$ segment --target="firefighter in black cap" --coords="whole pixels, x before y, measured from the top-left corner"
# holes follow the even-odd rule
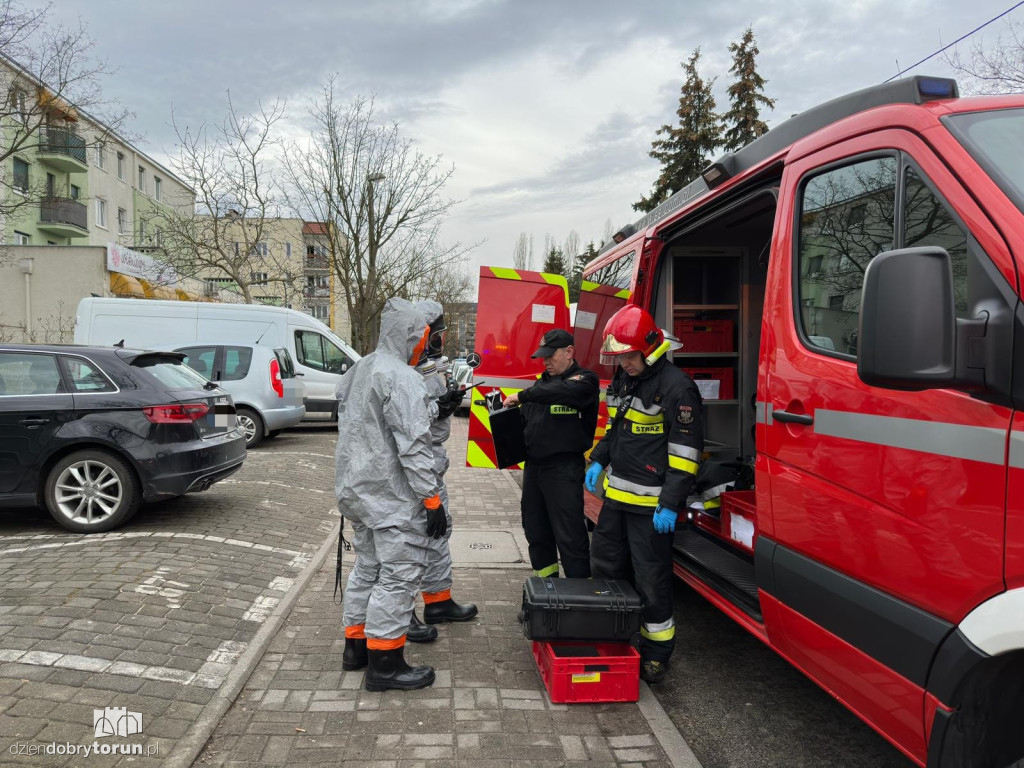
[[[574,359],[574,338],[567,330],[555,329],[545,334],[533,357],[543,359],[545,371],[534,385],[505,399],[504,406],[521,405],[527,454],[521,504],[522,522],[528,543],[531,565],[537,577],[555,577],[559,575],[559,559],[566,578],[587,578],[591,576],[588,533],[583,508],[584,455],[592,446],[597,421],[600,384],[595,373],[580,366]]]

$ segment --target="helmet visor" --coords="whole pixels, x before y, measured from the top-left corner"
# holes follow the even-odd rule
[[[606,335],[601,348],[600,361],[603,365],[615,365],[618,361],[618,356],[631,351],[636,351],[632,345],[618,341],[614,335],[610,333]]]

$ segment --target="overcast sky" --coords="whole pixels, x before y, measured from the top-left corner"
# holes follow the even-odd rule
[[[510,266],[516,239],[521,231],[534,235],[537,269],[546,233],[561,244],[572,229],[583,242],[600,240],[609,221],[617,228],[637,217],[630,204],[649,191],[659,168],[647,155],[656,128],[675,117],[684,61],[696,46],[702,48],[702,76],[715,78],[719,110],[727,109],[729,46],[752,25],[760,51],[758,66],[777,109],[763,117],[771,125],[831,97],[881,82],[1010,8],[1017,0],[790,0],[771,2],[744,0],[632,0],[291,0],[179,0],[161,3],[118,0],[53,0],[56,20],[87,23],[98,54],[120,70],[104,82],[104,91],[137,114],[131,126],[142,137],[141,148],[164,163],[176,150],[170,110],[181,123],[220,122],[225,112],[227,90],[242,110],[283,97],[298,117],[327,77],[336,74],[346,96],[375,95],[381,114],[399,121],[402,133],[430,154],[440,154],[457,169],[447,192],[459,202],[444,229],[446,242],[481,243],[470,263]],[[940,59],[933,59],[910,74],[950,74]],[[999,21],[980,34],[992,42],[1005,26]],[[1024,21],[1024,6],[1006,18]]]

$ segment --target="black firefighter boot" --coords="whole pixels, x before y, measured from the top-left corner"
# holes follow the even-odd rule
[[[385,691],[389,689],[408,690],[420,689],[432,685],[435,679],[434,667],[428,666],[409,667],[404,658],[404,646],[390,650],[368,650],[368,666],[365,674],[364,683],[365,690],[375,692]]]
[[[426,604],[424,608],[424,619],[427,624],[435,624],[443,622],[459,622],[471,620],[478,614],[478,608],[473,604],[460,604],[449,598],[445,600]]]
[[[438,636],[438,632],[437,628],[421,622],[414,610],[407,632],[407,640],[411,642],[420,643],[426,643],[434,641]]]
[[[342,668],[346,671],[353,671],[361,669],[367,666],[368,660],[367,642],[365,638],[358,639],[346,638],[342,662]]]

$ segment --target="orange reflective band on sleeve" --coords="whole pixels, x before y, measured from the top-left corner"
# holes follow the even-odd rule
[[[423,501],[423,505],[428,509],[433,510],[438,509],[441,505],[441,500],[438,494]]]
[[[451,599],[451,592],[449,588],[438,592],[423,592],[423,596],[424,604],[427,605],[434,603],[446,601]]]
[[[349,639],[365,639],[365,624],[361,624],[359,625],[353,625],[345,627],[345,637]]]
[[[382,651],[393,650],[404,647],[406,640],[406,636],[402,635],[401,637],[392,639],[376,638],[367,638],[367,650]]]

